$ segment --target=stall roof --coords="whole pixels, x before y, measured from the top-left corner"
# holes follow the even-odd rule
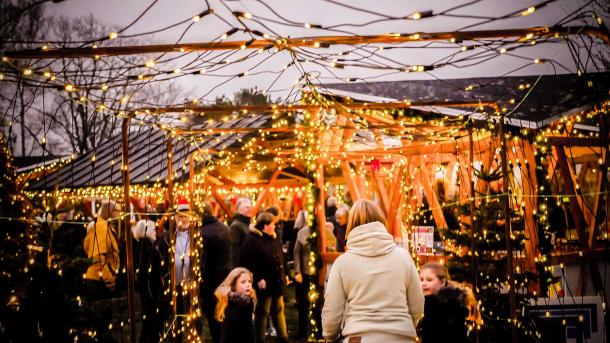
[[[122,154],[121,136],[120,132],[95,149],[91,150],[58,169],[41,177],[37,180],[30,182],[29,190],[38,190],[58,188],[79,188],[99,186],[116,186],[122,184],[121,166]],[[162,131],[152,126],[140,126],[131,128],[129,136],[129,159],[131,184],[151,184],[167,179],[167,146],[168,136]],[[175,180],[182,180],[188,177],[189,168],[181,168],[188,165],[190,154],[199,149],[212,149],[219,150],[240,145],[239,140],[250,133],[234,133],[223,135],[207,135],[195,145],[186,139],[174,139],[172,163],[175,174]],[[226,121],[215,121],[204,124],[201,128],[220,127],[218,128],[245,127],[256,128],[265,126],[271,119],[271,115],[253,115]]]
[[[480,78],[377,82],[358,82],[325,84],[321,87],[325,93],[332,94],[337,91],[343,91],[352,92],[352,97],[358,97],[355,93],[368,97],[379,97],[390,101],[403,100],[407,99],[413,101],[495,101],[501,106],[505,106],[509,111],[520,104],[509,117],[533,123],[537,126],[543,126],[552,118],[556,118],[577,108],[585,107],[610,97],[610,72],[584,74],[580,77],[574,74],[556,75],[509,76],[497,78]],[[443,113],[443,108],[437,107],[436,112]],[[602,92],[596,94],[596,89]]]

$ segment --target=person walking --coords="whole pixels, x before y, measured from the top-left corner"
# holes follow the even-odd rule
[[[255,333],[257,342],[264,342],[269,317],[271,317],[277,332],[278,339],[283,342],[288,341],[284,309],[284,295],[286,291],[287,280],[286,273],[286,264],[281,242],[275,235],[275,225],[273,215],[269,213],[263,212],[257,218],[256,223],[244,240],[241,249],[240,261],[244,267],[252,271],[258,300],[255,310]]]
[[[200,295],[202,299],[204,313],[207,319],[213,343],[217,343],[221,341],[221,323],[216,320],[215,311],[217,303],[217,299],[214,293],[217,288],[229,273],[231,262],[231,233],[229,228],[218,220],[213,214],[211,206],[205,203],[203,212],[202,227],[203,248],[201,256],[201,270],[203,278],[200,288]]]
[[[424,307],[424,299],[418,273],[414,262],[409,253],[395,244],[385,225],[385,216],[380,207],[370,200],[363,199],[355,202],[349,212],[347,232],[347,251],[334,262],[331,270],[325,294],[325,301],[322,313],[323,336],[330,342],[336,342],[345,337],[344,342],[360,342],[364,343],[381,342],[387,343],[402,342],[415,342],[417,338],[415,328],[423,313]]]
[[[216,320],[222,324],[222,333],[220,343],[254,343],[255,339],[252,318],[253,311],[256,300],[256,293],[252,287],[253,277],[252,273],[245,268],[238,267],[232,270],[226,278],[215,291],[215,295],[217,299],[217,303],[215,311]]]
[[[422,267],[420,273],[422,288],[425,298],[425,306],[424,315],[419,328],[422,343],[452,342],[463,343],[468,343],[466,322],[470,320],[474,323],[480,323],[480,316],[474,296],[469,288],[464,288],[457,283],[450,281],[448,272],[445,266],[435,262],[429,262]]]

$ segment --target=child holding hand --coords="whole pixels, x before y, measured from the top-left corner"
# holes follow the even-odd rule
[[[254,343],[255,339],[252,318],[256,297],[252,284],[253,276],[251,272],[245,268],[239,267],[232,270],[226,278],[215,291],[215,295],[218,299],[215,313],[217,321],[222,322],[222,326],[221,343]]]

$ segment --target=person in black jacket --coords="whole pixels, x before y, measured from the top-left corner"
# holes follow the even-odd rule
[[[252,322],[252,315],[256,298],[255,292],[252,288],[253,275],[250,271],[244,268],[239,267],[232,270],[227,277],[216,290],[215,295],[217,297],[216,318],[219,322],[222,322],[222,330],[221,343],[255,343],[254,332]]]
[[[150,220],[141,220],[132,227],[134,252],[133,257],[136,274],[136,284],[137,290],[140,296],[141,309],[143,316],[140,340],[142,343],[153,342],[160,342],[165,312],[161,310],[168,307],[163,301],[163,294],[164,288],[163,277],[167,278],[167,268],[164,268],[165,263],[169,261],[160,250],[163,249],[161,240],[157,241],[155,222]]]
[[[236,213],[230,221],[231,238],[232,258],[232,262],[233,266],[239,266],[240,248],[245,237],[249,231],[249,227],[251,220],[252,204],[250,199],[246,198],[240,198],[236,204]]]
[[[201,258],[201,269],[203,279],[200,288],[200,292],[203,302],[203,310],[208,322],[213,343],[220,343],[221,333],[221,324],[215,319],[215,311],[217,300],[214,294],[215,290],[227,276],[230,270],[231,248],[231,233],[229,228],[221,222],[213,215],[211,205],[205,204],[202,222],[202,226],[203,248]]]
[[[446,267],[436,262],[431,262],[424,265],[419,273],[425,298],[424,316],[420,323],[419,331],[422,343],[450,342],[463,343],[468,342],[466,322],[470,319],[477,322],[480,318],[474,297],[469,289],[464,289],[458,284],[450,281]]]
[[[257,342],[264,342],[265,333],[270,315],[277,331],[277,336],[280,341],[288,342],[284,309],[284,302],[283,295],[286,289],[287,279],[286,274],[286,265],[281,241],[275,235],[275,225],[273,215],[263,212],[257,218],[256,224],[245,238],[241,248],[240,260],[242,265],[253,272],[255,288],[258,296],[258,302],[255,309],[255,330]]]

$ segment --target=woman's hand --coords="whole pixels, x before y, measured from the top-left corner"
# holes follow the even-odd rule
[[[302,283],[302,275],[303,274],[299,273],[295,275],[294,280],[299,283]]]
[[[261,279],[257,284],[259,289],[264,290],[266,287],[266,281],[263,279]]]

